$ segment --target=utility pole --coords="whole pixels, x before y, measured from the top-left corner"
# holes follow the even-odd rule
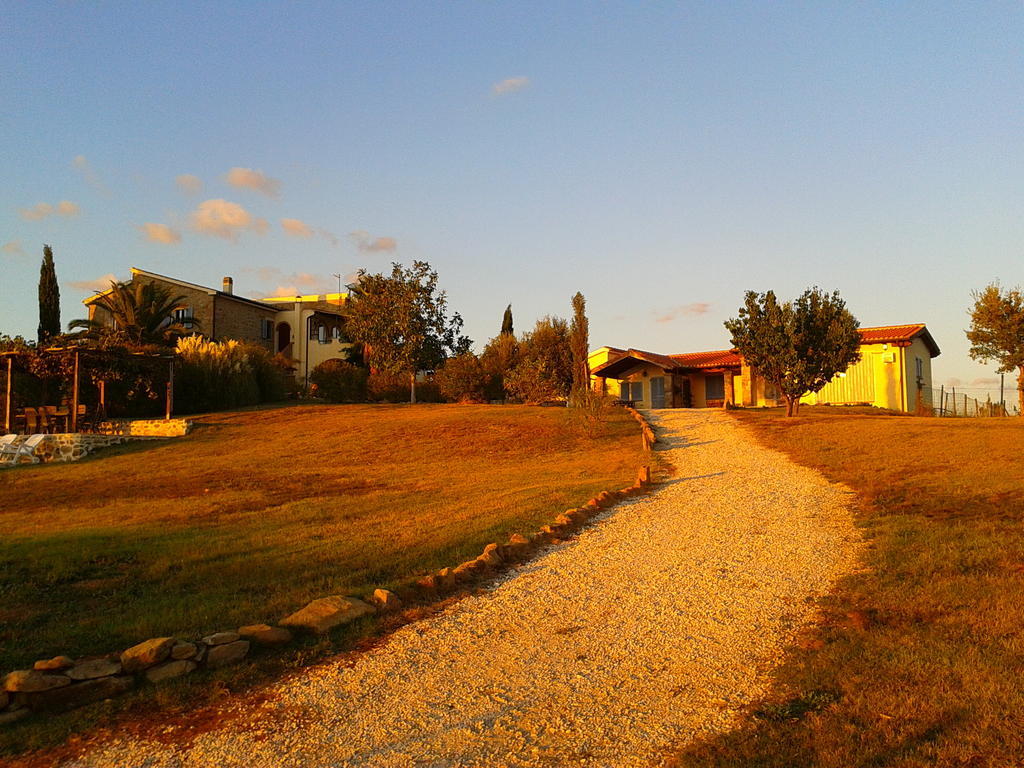
[[[1005,374],[1000,374],[1000,407],[1005,415],[1004,387],[1004,378]]]
[[[342,305],[342,281],[343,277],[342,274],[336,273],[332,273],[332,276],[338,279],[338,299],[339,309]]]

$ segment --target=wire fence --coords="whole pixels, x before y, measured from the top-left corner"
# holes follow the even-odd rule
[[[951,388],[940,387],[939,389],[927,388],[919,390],[919,401],[922,409],[930,410],[933,415],[943,417],[998,417],[1019,415],[1018,407],[1005,402],[993,402],[990,397],[983,401]]]

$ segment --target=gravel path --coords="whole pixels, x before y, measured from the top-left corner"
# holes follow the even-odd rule
[[[271,701],[176,749],[162,743],[112,742],[69,766],[188,766],[647,766],[658,763],[669,748],[734,724],[738,709],[765,691],[766,675],[811,609],[811,600],[856,565],[857,540],[844,489],[760,446],[731,417],[714,410],[673,410],[652,413],[677,475],[654,494],[620,504],[571,542],[553,548],[480,595],[464,599],[439,615],[404,627],[353,665],[325,664],[273,687]]]

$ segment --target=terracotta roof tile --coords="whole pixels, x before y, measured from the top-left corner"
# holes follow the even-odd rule
[[[731,350],[711,351],[670,355],[679,367],[702,368],[736,367],[741,365],[741,357],[735,352]]]

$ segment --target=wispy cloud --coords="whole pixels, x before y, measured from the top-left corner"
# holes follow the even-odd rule
[[[945,386],[950,387],[959,387],[963,385],[963,381],[959,378],[955,377],[950,377],[945,380]]]
[[[197,232],[234,241],[243,230],[250,230],[262,235],[267,231],[268,223],[265,219],[253,217],[245,208],[238,204],[221,199],[210,199],[201,203],[191,215],[192,228]]]
[[[241,271],[254,275],[260,281],[266,283],[276,283],[275,287],[268,291],[255,291],[251,294],[256,298],[293,296],[311,294],[323,294],[337,292],[338,288],[337,278],[331,276],[304,272],[286,273],[275,267],[261,267],[257,268],[245,268]],[[343,279],[345,283],[349,282],[350,275],[345,275]]]
[[[239,167],[234,167],[227,174],[225,178],[228,183],[235,187],[252,189],[270,197],[278,197],[281,184],[279,180],[266,176],[262,171]]]
[[[79,172],[88,185],[99,191],[105,195],[109,195],[110,191],[100,178],[98,174],[84,155],[77,155],[72,161],[72,167]]]
[[[697,302],[689,304],[678,306],[664,312],[656,313],[655,321],[659,323],[669,323],[681,317],[688,317],[704,315],[709,312],[712,306],[710,303],[702,302]]]
[[[338,247],[340,244],[339,238],[333,233],[325,229],[317,228],[317,234],[319,235],[330,243],[332,247]]]
[[[86,293],[100,292],[109,289],[111,282],[116,282],[119,280],[112,272],[95,279],[87,281],[74,281],[67,283],[70,287],[81,292]]]
[[[977,378],[971,381],[971,387],[998,387],[1000,383],[1000,379],[997,377],[983,377],[981,378]]]
[[[180,242],[182,238],[180,232],[168,226],[157,223],[149,223],[147,222],[139,227],[147,241],[165,244],[175,244]]]
[[[314,233],[311,227],[301,220],[292,218],[281,218],[281,224],[282,228],[286,234],[296,237],[307,238],[311,237]]]
[[[25,252],[20,240],[14,240],[6,243],[0,247],[0,252],[14,256],[22,256]]]
[[[504,79],[492,85],[492,94],[496,96],[504,95],[521,91],[527,88],[530,84],[530,79],[525,76],[517,76]]]
[[[191,174],[182,174],[175,177],[175,181],[180,191],[188,195],[197,195],[203,191],[203,183],[202,179],[195,175]]]
[[[29,221],[36,221],[41,220],[53,215],[65,217],[72,217],[80,214],[80,208],[76,203],[64,200],[59,202],[56,206],[45,202],[41,202],[30,208],[20,210],[19,213],[22,218]]]
[[[392,237],[384,236],[373,238],[367,231],[360,230],[349,233],[355,243],[359,251],[366,253],[393,252],[397,249],[397,240]]]

